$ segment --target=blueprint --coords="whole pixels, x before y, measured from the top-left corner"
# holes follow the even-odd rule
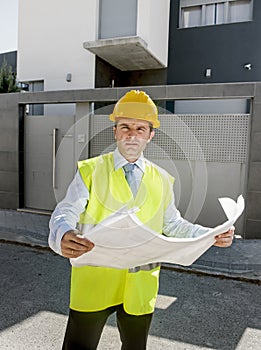
[[[244,210],[244,199],[242,195],[238,197],[237,202],[230,198],[220,198],[219,201],[228,219],[226,222],[214,228],[209,229],[209,231],[201,236],[194,238],[179,238],[167,237],[152,230],[141,223],[135,214],[135,210],[128,212],[122,210],[93,227],[82,231],[83,235],[93,242],[95,246],[90,252],[86,253],[79,257],[70,259],[71,264],[77,267],[86,265],[112,267],[120,269],[131,268],[152,263],[160,263],[162,262],[189,266],[197,259],[208,249],[212,246],[215,241],[215,236],[230,229]]]

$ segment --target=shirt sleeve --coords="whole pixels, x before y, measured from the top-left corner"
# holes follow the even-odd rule
[[[79,219],[80,214],[83,212],[89,199],[89,192],[83,181],[78,170],[73,180],[69,186],[67,190],[65,198],[58,204],[52,214],[49,224],[50,231],[49,236],[48,242],[51,249],[57,253],[61,255],[61,240],[63,236],[67,231],[75,229]]]
[[[180,213],[177,209],[174,202],[174,194],[172,191],[172,200],[165,212],[164,217],[163,230],[163,234],[170,237],[181,238],[190,238],[197,237],[204,234],[209,231],[209,228],[197,224],[193,224],[186,220],[182,218]]]

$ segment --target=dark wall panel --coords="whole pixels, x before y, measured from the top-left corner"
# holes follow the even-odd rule
[[[170,31],[168,77],[167,84],[199,83],[232,82],[261,81],[261,47],[260,43],[261,1],[254,1],[254,14],[253,21],[249,22],[236,23],[188,28],[178,28],[179,1],[171,1]],[[205,75],[206,68],[212,68],[212,75],[209,79]],[[245,63],[252,63],[252,70],[248,70],[243,67]]]

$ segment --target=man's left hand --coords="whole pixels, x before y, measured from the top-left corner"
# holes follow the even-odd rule
[[[233,241],[235,228],[233,226],[231,229],[224,233],[220,234],[215,237],[216,241],[214,244],[214,246],[221,247],[227,247],[231,246],[231,245]]]

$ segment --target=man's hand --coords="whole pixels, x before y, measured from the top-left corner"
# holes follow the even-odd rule
[[[215,246],[220,247],[227,247],[231,246],[231,245],[233,241],[235,228],[233,226],[231,229],[224,233],[220,234],[215,237],[216,241],[214,244]]]
[[[78,257],[87,252],[93,249],[94,245],[94,243],[93,243],[86,238],[81,236],[77,230],[70,230],[65,233],[61,241],[61,247],[62,255],[65,257],[70,258],[74,258]]]

